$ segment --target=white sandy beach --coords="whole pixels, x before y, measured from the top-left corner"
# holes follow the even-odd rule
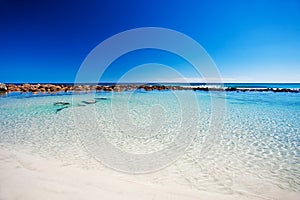
[[[104,200],[121,199],[176,199],[180,200],[195,199],[225,199],[256,199],[254,198],[228,195],[195,191],[184,188],[164,185],[164,186],[144,182],[136,181],[133,176],[131,180],[130,175],[120,176],[116,176],[108,170],[98,171],[100,170],[86,170],[73,166],[65,166],[61,163],[57,161],[51,161],[22,153],[0,149],[0,200],[12,200],[16,199],[27,200],[54,199],[58,200],[71,199],[100,199]]]
[[[51,161],[34,156],[10,150],[0,149],[0,200],[13,200],[17,199],[26,200],[34,200],[47,199],[51,200],[80,199],[99,199],[103,200],[122,199],[161,199],[188,200],[195,199],[199,200],[203,199],[208,200],[228,200],[243,199],[247,200],[252,199],[267,199],[251,196],[229,195],[192,190],[187,189],[179,186],[158,185],[146,182],[136,181],[133,175],[116,176],[113,172],[107,169],[102,171],[96,170],[86,170],[70,165],[64,165],[58,161]],[[278,199],[296,199],[300,196],[295,193],[289,196],[284,196],[287,194],[278,194]]]

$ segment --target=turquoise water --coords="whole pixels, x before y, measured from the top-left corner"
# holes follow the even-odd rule
[[[193,108],[188,108],[183,112],[190,114],[190,122],[195,125],[197,131],[190,146],[184,151],[182,156],[170,166],[161,170],[169,173],[158,172],[158,178],[153,182],[171,182],[199,190],[212,191],[230,194],[249,195],[265,198],[272,197],[273,191],[300,192],[300,97],[298,93],[249,92],[242,93],[228,92],[223,96],[216,93],[194,92],[198,105],[199,118],[193,116]],[[86,143],[94,139],[92,134],[100,130],[103,135],[113,144],[123,151],[140,154],[154,152],[163,149],[165,145],[170,144],[176,135],[184,133],[190,129],[181,130],[182,122],[182,105],[178,103],[178,96],[170,91],[164,91],[140,92],[104,93],[71,95],[62,93],[57,95],[41,96],[14,93],[0,97],[0,146],[56,159],[85,168],[101,168],[102,164],[98,162],[82,146],[82,142],[78,139],[84,135]],[[225,103],[225,112],[218,113],[221,117],[222,126],[214,127],[211,116],[214,109],[219,110],[219,104],[214,104],[213,99],[220,100]],[[125,134],[125,129],[134,132],[144,133],[143,137]],[[57,101],[68,102],[72,105],[53,105]],[[82,102],[96,99],[96,104],[87,104]],[[177,95],[185,95],[185,91],[180,91]],[[193,105],[188,98],[187,105]],[[152,134],[148,138],[147,133]]]

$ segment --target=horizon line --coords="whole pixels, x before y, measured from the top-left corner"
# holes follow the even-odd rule
[[[5,84],[300,84],[300,82],[242,82],[244,81],[238,82],[160,82],[156,81],[150,82],[77,82],[79,83],[73,82],[59,82],[56,81],[52,82],[0,82],[0,83]]]

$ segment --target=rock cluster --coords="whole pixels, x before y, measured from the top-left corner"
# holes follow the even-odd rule
[[[6,85],[4,84],[0,84],[0,91],[9,92],[30,92],[34,94],[41,93],[46,93],[69,92],[83,92],[96,91],[101,92],[99,91],[110,92],[117,92],[137,90],[151,91],[156,90],[160,91],[165,90],[183,90],[206,91],[223,91],[250,92],[254,91],[259,92],[266,92],[270,91],[275,92],[300,92],[300,89],[274,88],[234,88],[230,87],[228,88],[220,87],[198,86],[200,87],[184,86],[177,86],[155,85],[136,85],[132,84],[124,85],[109,85],[105,86],[101,85],[70,85],[56,84],[58,85],[50,84],[24,84],[20,85],[10,84]]]
[[[54,92],[59,92],[63,91],[66,92],[70,90],[73,90],[72,86],[59,85],[47,84],[25,84],[21,85],[9,84],[7,86],[7,92],[19,91],[20,92],[31,92],[34,94],[35,94],[42,92],[42,93],[49,92],[47,93]]]

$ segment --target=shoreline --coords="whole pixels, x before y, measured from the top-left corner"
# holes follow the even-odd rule
[[[27,84],[22,84],[18,85],[14,84],[0,84],[0,92],[5,93],[15,92],[19,92],[23,93],[30,92],[34,94],[43,93],[71,92],[87,92],[91,91],[104,92],[113,92],[132,91],[136,90],[151,91],[158,90],[156,91],[171,90],[182,90],[205,91],[233,92],[283,92],[298,93],[300,92],[300,88],[267,88],[253,87],[249,88],[245,87],[223,87],[219,85],[190,86],[170,85],[152,85],[138,84],[134,84],[96,85],[81,84],[77,85],[61,84],[29,84],[25,83]]]
[[[233,195],[211,192],[194,190],[179,186],[160,185],[145,181],[138,180],[134,176],[124,175],[118,175],[114,172],[107,169],[101,170],[90,169],[86,170],[74,165],[66,165],[62,162],[57,160],[47,160],[43,158],[14,150],[10,150],[0,147],[0,179],[0,199],[5,199],[7,200],[20,198],[24,200],[45,199],[100,199],[127,199],[150,199],[199,200],[203,199],[208,200],[218,199],[223,200],[253,200],[258,198],[251,195],[249,196]]]

